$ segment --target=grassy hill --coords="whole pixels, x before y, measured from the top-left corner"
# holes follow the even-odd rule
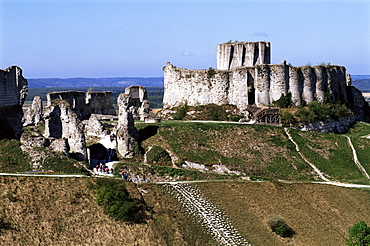
[[[293,144],[289,139],[283,128],[274,126],[256,125],[244,125],[228,123],[222,124],[185,122],[167,122],[151,125],[158,127],[157,134],[143,142],[143,147],[148,150],[151,146],[159,146],[178,158],[180,162],[187,161],[204,164],[210,166],[214,164],[222,164],[231,170],[240,171],[253,178],[260,178],[294,180],[318,180],[317,175],[309,165],[300,157]],[[353,154],[347,139],[344,135],[326,134],[302,131],[291,129],[290,133],[299,146],[304,156],[313,163],[333,181],[344,181],[370,183],[353,162]],[[370,140],[361,136],[370,134],[370,126],[365,123],[357,123],[346,136],[350,137],[357,151],[359,160],[370,174]],[[145,128],[148,124],[137,124],[138,129]]]
[[[152,159],[157,158],[155,164],[143,165],[142,159],[122,160],[116,168],[124,166],[140,172],[145,169],[152,175],[175,177],[182,180],[202,179],[207,181],[190,184],[203,192],[204,196],[221,210],[243,237],[253,245],[344,245],[350,227],[361,220],[370,223],[370,212],[368,208],[370,194],[368,190],[338,187],[310,182],[320,180],[310,166],[301,158],[283,128],[274,126],[169,121],[155,124],[136,123],[137,128],[142,131],[149,130],[152,136],[142,142],[142,147],[147,150],[154,146],[170,154],[176,169],[161,151],[152,153]],[[141,222],[123,222],[110,217],[98,201],[97,187],[102,184],[101,178],[59,178],[46,176],[44,177],[16,177],[0,176],[0,241],[5,245],[207,245],[217,245],[213,238],[187,214],[182,206],[161,184],[149,183],[136,184],[119,179],[115,182],[124,182],[129,196],[144,205],[144,216]],[[299,131],[291,129],[290,133],[306,158],[317,166],[330,180],[366,184],[370,183],[354,164],[352,151],[346,137],[350,137],[362,165],[370,174],[370,139],[363,137],[370,134],[370,125],[359,122],[346,135],[325,134]],[[29,159],[19,148],[19,142],[12,140],[0,140],[0,172],[17,172],[30,170]],[[181,169],[181,164],[185,161],[200,163],[211,169],[213,164],[221,164],[232,170],[243,172],[243,176],[216,174]],[[280,238],[268,228],[267,219],[276,215],[284,218],[295,234],[290,238]],[[65,157],[59,156],[54,160],[48,159],[51,168],[58,168],[58,173],[82,173],[78,165]],[[248,175],[252,182],[240,178]]]
[[[209,235],[186,214],[180,204],[166,192],[162,185],[148,183],[139,185],[146,191],[144,198],[148,207],[146,220],[141,223],[120,222],[110,218],[96,202],[96,192],[90,184],[98,182],[93,178],[0,177],[1,198],[0,217],[0,239],[3,245],[162,245],[217,245]],[[193,184],[204,193],[206,197],[223,211],[243,237],[254,245],[343,245],[348,235],[348,228],[361,219],[370,224],[370,213],[368,206],[370,199],[369,193],[362,190],[318,184],[298,183],[292,184],[273,182],[228,181],[230,182],[210,182]],[[278,215],[284,218],[295,233],[292,238],[282,238],[273,233],[266,224],[266,218],[272,215]],[[127,182],[126,186],[131,196],[142,199],[134,184]]]

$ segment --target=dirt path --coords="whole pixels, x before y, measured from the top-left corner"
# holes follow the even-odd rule
[[[326,178],[322,172],[312,163],[308,161],[305,157],[300,151],[298,144],[294,141],[289,132],[289,130],[288,128],[284,128],[285,131],[289,139],[295,146],[296,150],[303,160],[311,166],[321,179],[329,182],[330,180]]]
[[[185,183],[170,183],[165,185],[167,189],[179,202],[186,210],[189,214],[195,217],[201,225],[205,227],[218,242],[222,245],[232,246],[235,245],[250,245],[239,233],[231,224],[223,213],[210,202],[205,199],[202,194],[201,191]]]
[[[351,137],[345,136],[346,137],[351,148],[352,149],[354,161],[357,166],[362,173],[366,176],[366,178],[370,180],[370,176],[369,175],[359,161],[357,155],[357,153],[354,147],[350,138]]]

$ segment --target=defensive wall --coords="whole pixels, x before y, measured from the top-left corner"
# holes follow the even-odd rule
[[[279,99],[281,95],[290,92],[293,100],[297,106],[315,100],[322,102],[325,96],[331,96],[334,102],[342,102],[348,104],[346,87],[350,85],[350,76],[346,74],[346,68],[342,66],[332,65],[305,66],[295,67],[288,64],[284,61],[280,64],[270,64],[271,46],[269,42],[236,42],[217,45],[217,69],[190,70],[183,68],[178,68],[168,62],[164,68],[164,95],[163,102],[164,108],[171,108],[186,102],[191,106],[211,104],[232,104],[242,109],[248,105],[266,106]]]
[[[177,106],[186,101],[191,106],[211,104],[231,104],[235,105],[239,108],[243,108],[249,105],[266,106],[279,99],[282,95],[291,92],[292,98],[296,105],[300,105],[304,102],[309,103],[314,100],[323,101],[326,95],[331,95],[334,102],[340,101],[346,103],[348,102],[346,89],[347,83],[346,69],[342,66],[307,66],[295,67],[287,65],[285,61],[281,64],[265,64],[248,67],[241,67],[230,70],[209,69],[203,70],[190,70],[182,68],[177,68],[168,62],[164,70],[164,94],[163,103],[165,108],[169,108]]]

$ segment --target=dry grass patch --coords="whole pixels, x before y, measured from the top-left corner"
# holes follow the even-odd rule
[[[216,182],[214,183],[200,183],[195,185],[202,190],[207,198],[213,202],[223,210],[231,220],[232,223],[241,234],[254,245],[313,245],[317,246],[338,245],[343,245],[348,237],[348,229],[355,223],[362,220],[368,223],[370,222],[370,213],[368,206],[370,199],[370,194],[362,190],[318,184],[291,184],[276,182],[253,183],[249,182]],[[267,218],[272,215],[278,215],[285,219],[286,223],[293,229],[295,233],[292,238],[282,238],[273,233],[266,222]]]

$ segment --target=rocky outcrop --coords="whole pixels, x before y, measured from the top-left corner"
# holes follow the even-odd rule
[[[83,120],[89,119],[91,114],[116,115],[115,110],[113,106],[113,99],[112,92],[94,92],[90,91],[85,93],[81,91],[59,91],[47,94],[47,106],[50,106],[54,100],[58,99],[67,101],[72,109],[77,115],[78,119]]]
[[[39,122],[43,122],[43,104],[40,96],[35,96],[30,107],[29,107],[24,115],[22,120],[23,124],[23,126],[28,126],[32,125],[37,126]]]
[[[132,113],[129,108],[130,106],[130,98],[129,94],[120,94],[117,99],[117,103],[119,108],[119,116],[116,135],[117,147],[118,152],[122,157],[127,158],[132,158],[135,154],[139,152],[139,134],[137,130],[134,125],[134,119]]]
[[[355,117],[351,116],[352,117],[347,117],[339,118],[341,119],[335,121],[333,120],[327,120],[324,122],[304,123],[299,124],[296,126],[292,127],[303,131],[319,132],[324,133],[330,133],[343,134],[347,132],[348,132],[349,128],[353,125],[356,119]]]
[[[20,139],[22,132],[22,120],[23,114],[22,107],[27,95],[28,89],[28,83],[26,79],[22,76],[22,72],[21,68],[16,66],[12,66],[4,70],[0,70],[0,134],[0,138],[11,138]]]
[[[67,148],[69,156],[78,160],[82,160],[86,159],[86,145],[84,131],[84,127],[81,121],[77,117],[75,112],[71,108],[68,102],[61,100],[55,100],[52,105],[46,108],[44,115],[45,123],[45,128],[44,137],[51,139],[52,144],[54,141],[54,150],[65,151]],[[68,146],[65,146],[66,142],[68,143]],[[63,139],[61,140],[53,140],[55,139]]]
[[[149,115],[149,102],[146,88],[142,86],[136,85],[132,85],[134,86],[127,87],[125,90],[125,94],[128,94],[130,97],[129,105],[129,109],[133,116],[135,120],[140,120],[144,121]]]

